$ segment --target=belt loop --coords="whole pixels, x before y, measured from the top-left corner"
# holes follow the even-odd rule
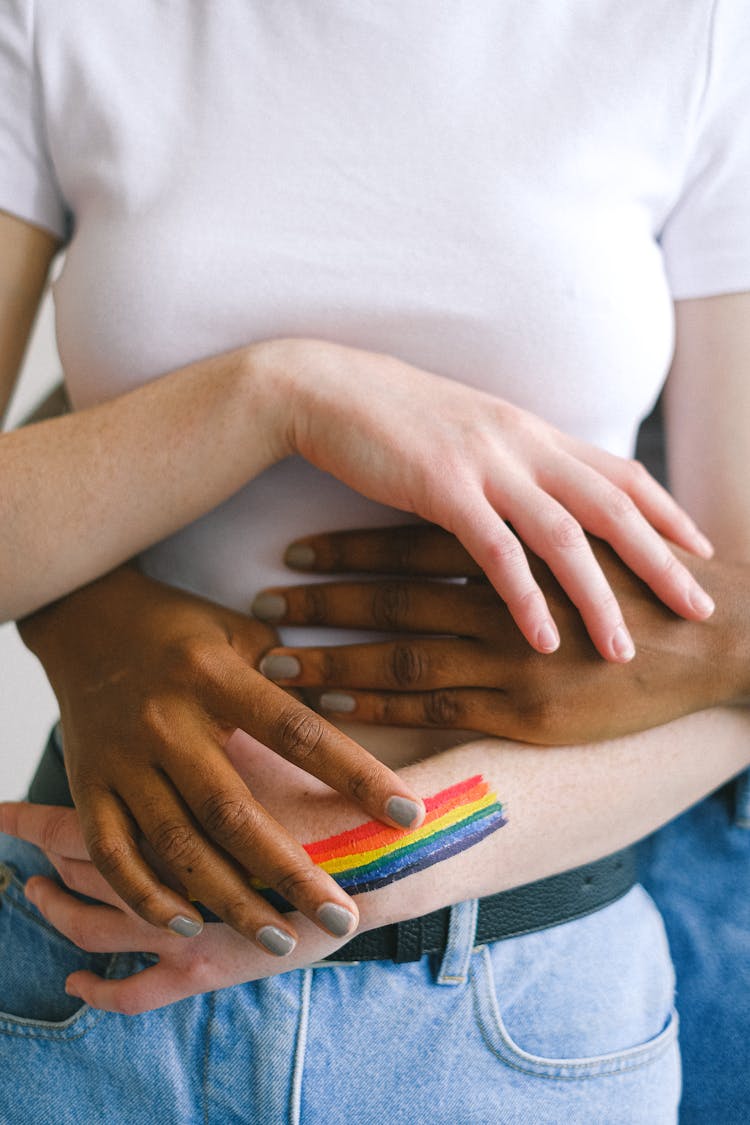
[[[476,927],[478,912],[478,899],[473,899],[453,905],[450,909],[450,918],[446,945],[436,979],[437,983],[443,985],[464,985],[468,977],[470,962],[475,943]]]

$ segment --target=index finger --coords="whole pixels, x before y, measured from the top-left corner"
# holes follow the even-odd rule
[[[291,544],[285,554],[285,563],[293,569],[316,573],[364,573],[418,575],[437,577],[476,577],[484,575],[481,569],[453,534],[431,524],[410,524],[381,528],[338,531],[304,537]]]
[[[35,845],[45,852],[54,852],[65,857],[80,860],[89,860],[78,815],[75,809],[62,806],[52,806],[20,801],[0,803],[0,832],[22,839]]]
[[[400,828],[415,828],[421,823],[425,811],[422,799],[391,770],[348,736],[238,658],[224,661],[222,678],[207,689],[207,703],[222,719],[251,735],[283,757],[355,802],[376,818]]]

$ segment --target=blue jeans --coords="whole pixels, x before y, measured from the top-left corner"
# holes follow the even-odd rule
[[[442,957],[401,965],[385,962],[318,966],[196,997],[142,1016],[128,1017],[91,1010],[63,992],[65,974],[82,967],[116,977],[144,967],[150,959],[128,954],[109,956],[82,952],[50,928],[22,895],[22,881],[34,872],[50,872],[44,856],[32,846],[0,836],[0,1120],[5,1125],[78,1125],[108,1121],[133,1125],[229,1125],[235,1123],[329,1125],[395,1125],[428,1122],[432,1125],[562,1125],[657,1125],[675,1121],[680,1082],[672,968],[661,918],[641,886],[593,915],[525,936],[475,948],[476,902],[461,903],[452,910],[448,947]]]
[[[750,774],[725,787],[660,830],[641,845],[641,878],[663,914],[677,975],[677,1006],[681,1015],[681,1047],[684,1064],[684,1088],[680,1111],[680,1125],[744,1125],[750,1118],[750,872]]]

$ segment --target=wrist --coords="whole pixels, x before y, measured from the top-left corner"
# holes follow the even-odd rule
[[[723,565],[724,589],[720,591],[717,600],[716,622],[710,622],[717,630],[718,642],[715,646],[714,661],[721,678],[721,697],[717,702],[732,705],[750,705],[750,580],[750,566],[746,564]]]
[[[271,410],[276,412],[271,424],[283,449],[282,457],[296,452],[316,465],[321,433],[330,437],[331,428],[340,420],[345,426],[351,417],[351,395],[345,392],[355,362],[362,361],[363,351],[327,340],[310,337],[288,337],[264,341],[249,348],[249,360],[256,377],[269,387]],[[379,363],[389,357],[378,357]]]
[[[80,638],[83,615],[89,617],[93,611],[102,620],[113,603],[112,598],[120,597],[135,586],[149,581],[131,564],[126,564],[96,580],[45,606],[17,622],[17,629],[24,644],[42,663],[54,689],[55,670],[58,660],[64,660],[72,644]]]
[[[250,393],[256,413],[256,424],[259,419],[270,446],[269,459],[272,464],[301,450],[300,430],[313,408],[311,388],[315,387],[317,381],[314,372],[319,372],[322,351],[326,346],[323,341],[299,338],[273,338],[250,345],[244,352],[243,375],[250,387]]]

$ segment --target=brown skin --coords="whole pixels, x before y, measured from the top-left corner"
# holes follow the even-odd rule
[[[177,914],[201,921],[188,899],[158,880],[142,851],[177,879],[177,887],[208,906],[242,935],[254,938],[260,926],[273,925],[294,936],[294,927],[249,887],[248,872],[254,873],[317,923],[316,910],[330,901],[357,915],[356,906],[328,875],[312,863],[298,842],[256,801],[224,753],[233,731],[240,727],[285,758],[381,818],[389,795],[410,796],[412,792],[395,774],[286,691],[272,684],[252,667],[277,638],[267,625],[156,582],[125,566],[20,622],[22,639],[44,664],[61,710],[67,771],[90,856],[123,900],[146,921],[165,927]]]
[[[315,562],[308,569],[319,574],[379,572],[408,578],[277,588],[265,592],[284,596],[288,609],[275,623],[392,631],[413,636],[373,644],[320,648],[277,648],[271,653],[297,656],[303,670],[297,677],[277,682],[304,688],[310,705],[318,705],[322,692],[343,691],[356,702],[355,710],[339,713],[350,720],[380,724],[470,730],[539,744],[558,745],[602,740],[653,727],[689,713],[750,698],[750,592],[746,566],[690,558],[690,565],[719,606],[709,622],[694,624],[675,616],[629,571],[605,543],[592,541],[595,553],[623,609],[637,648],[635,659],[621,666],[608,665],[598,656],[576,610],[542,562],[535,559],[532,567],[559,624],[563,644],[555,654],[540,657],[524,642],[505,607],[458,542],[442,530],[426,526],[338,533],[299,540],[315,550]],[[463,586],[434,581],[438,576],[471,579]]]
[[[316,907],[327,899],[349,907],[351,901],[309,860],[296,842],[252,797],[223,752],[234,729],[240,727],[350,797],[393,775],[379,762],[373,775],[363,768],[370,755],[253,669],[277,639],[268,626],[123,568],[21,622],[21,635],[45,666],[61,706],[69,775],[89,854],[123,900],[144,919],[162,927],[177,913],[196,916],[193,906],[157,878],[142,854],[144,835],[164,868],[240,933],[251,936],[267,922],[293,933],[289,924],[248,888],[247,870],[256,872],[314,919]],[[313,706],[323,689],[359,688],[354,718],[375,723],[477,730],[536,743],[588,742],[654,726],[693,711],[750,697],[748,646],[750,605],[745,568],[693,560],[720,605],[709,623],[693,624],[674,616],[601,544],[594,545],[610,580],[615,584],[640,651],[631,663],[616,667],[598,657],[575,609],[540,563],[536,572],[560,615],[563,645],[552,657],[532,653],[502,604],[457,541],[437,528],[338,533],[304,541],[316,549],[316,573],[408,574],[411,579],[287,589],[288,621],[421,633],[422,637],[347,650],[295,650],[306,670],[290,687],[306,684]],[[414,576],[468,576],[465,587],[418,580]],[[391,792],[409,792],[396,776]],[[455,636],[423,637],[429,631]]]

